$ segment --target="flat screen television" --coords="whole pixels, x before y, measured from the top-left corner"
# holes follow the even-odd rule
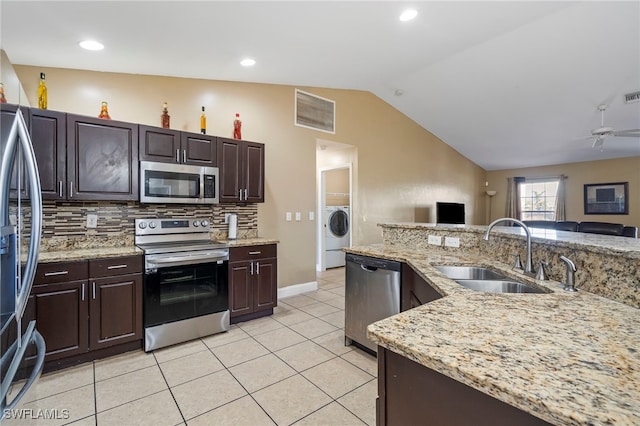
[[[465,224],[465,209],[463,203],[437,202],[436,205],[436,223],[451,224]]]

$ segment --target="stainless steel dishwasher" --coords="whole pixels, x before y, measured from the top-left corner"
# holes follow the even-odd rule
[[[401,263],[389,260],[357,255],[347,253],[346,258],[345,306],[345,344],[348,345],[354,342],[376,353],[378,347],[366,337],[366,329],[369,324],[396,314],[400,312],[400,297]]]

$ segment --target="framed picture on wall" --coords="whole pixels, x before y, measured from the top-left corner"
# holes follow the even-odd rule
[[[616,183],[584,184],[584,214],[593,214],[606,215],[621,214],[628,215],[628,182],[620,182]]]

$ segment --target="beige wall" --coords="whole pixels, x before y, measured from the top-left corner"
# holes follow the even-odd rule
[[[329,170],[325,172],[326,198],[326,206],[348,206],[350,202],[349,189],[349,168],[340,168],[342,169]]]
[[[207,134],[232,136],[234,114],[239,112],[243,121],[243,138],[266,143],[266,202],[258,207],[259,235],[279,239],[279,287],[315,281],[315,256],[316,244],[315,221],[308,221],[308,211],[316,211],[316,142],[321,139],[353,145],[357,151],[352,202],[354,206],[354,245],[382,241],[378,222],[422,220],[435,221],[435,201],[465,202],[467,206],[467,223],[481,223],[484,219],[484,189],[485,171],[462,156],[402,114],[370,93],[360,91],[306,88],[301,89],[336,101],[336,135],[293,126],[294,87],[287,86],[95,72],[15,65],[15,69],[30,99],[34,103],[40,71],[47,72],[49,109],[98,116],[101,101],[108,101],[112,119],[159,126],[162,102],[168,102],[172,129],[199,131],[200,106],[205,105],[208,119]],[[302,211],[302,221],[285,222],[286,211]]]
[[[566,175],[566,196],[567,220],[578,221],[591,221],[621,223],[630,226],[640,226],[640,156],[626,158],[565,164],[541,167],[493,171],[487,172],[488,188],[498,191],[492,201],[492,219],[496,219],[505,215],[507,177],[519,176],[528,177]],[[610,183],[612,182],[629,182],[629,215],[584,215],[583,189],[585,184],[602,183]]]
[[[5,93],[5,97],[9,103],[31,106],[29,102],[18,77],[12,64],[8,58],[4,50],[0,50],[0,80],[3,84]]]

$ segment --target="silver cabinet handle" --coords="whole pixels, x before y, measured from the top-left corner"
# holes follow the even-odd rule
[[[179,153],[179,149],[176,149],[176,162],[179,163],[180,163]]]
[[[73,196],[73,181],[70,181],[70,189],[69,198],[72,198]]]
[[[239,192],[239,200],[242,200],[242,189],[240,189]]]
[[[94,281],[92,284],[92,294],[93,292],[92,296],[95,301],[96,297],[96,284]]]
[[[84,301],[85,299],[85,283],[82,284],[81,300]]]
[[[107,267],[108,270],[119,269],[126,268],[127,266],[126,264],[123,264],[119,265],[112,265]]]
[[[45,273],[44,276],[47,277],[52,276],[67,275],[68,273],[68,271],[56,271],[58,272],[53,272]]]
[[[251,262],[250,267],[250,274],[253,275],[254,275],[253,264],[253,262]]]
[[[63,196],[63,182],[61,179],[59,182],[59,197],[62,198]]]
[[[186,161],[186,150],[187,149],[183,150],[183,163],[186,163],[187,159]]]
[[[259,276],[260,272],[260,266],[259,262],[256,262],[257,268],[257,273]]]
[[[261,254],[261,251],[251,251],[247,254],[252,255],[257,255]]]
[[[244,192],[244,201],[248,200],[248,191],[245,187]]]

